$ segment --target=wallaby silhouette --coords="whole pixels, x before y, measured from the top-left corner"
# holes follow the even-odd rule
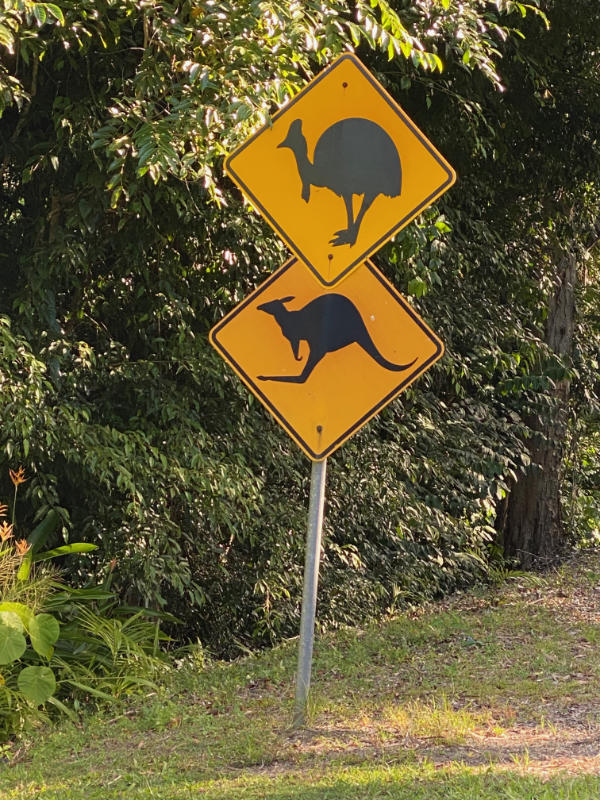
[[[310,348],[305,366],[300,375],[258,376],[258,380],[297,383],[304,383],[315,367],[327,353],[333,352],[353,343],[357,344],[382,367],[391,371],[403,371],[416,362],[416,358],[410,363],[401,365],[393,363],[384,358],[376,347],[364,323],[359,311],[348,297],[334,293],[328,293],[317,297],[298,310],[288,310],[284,305],[293,300],[293,296],[272,300],[259,305],[258,309],[273,316],[280,327],[284,336],[290,343],[295,359],[300,361],[299,351],[300,341],[305,340]]]
[[[312,164],[308,157],[307,143],[302,130],[302,119],[296,119],[291,123],[286,137],[277,147],[290,149],[294,154],[298,171],[302,184],[302,199],[309,202],[311,186],[328,188],[344,200],[349,227],[336,232],[329,243],[335,246],[345,244],[354,245],[365,213],[379,194],[394,198],[401,194],[402,172],[398,151],[393,141],[384,129],[370,120],[362,118],[347,118],[334,123],[322,133],[316,144]],[[355,218],[353,211],[353,195],[363,196],[362,204]]]

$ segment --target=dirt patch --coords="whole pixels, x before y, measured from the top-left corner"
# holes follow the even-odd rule
[[[459,762],[471,766],[504,766],[520,773],[527,773],[548,775],[563,771],[573,774],[600,774],[600,730],[582,738],[580,730],[555,732],[545,731],[529,731],[517,728],[505,732],[502,736],[488,737],[479,742],[475,736],[463,745],[448,747],[426,747],[419,750],[420,755],[427,758],[438,766],[446,766],[453,762]]]
[[[474,768],[498,767],[524,774],[547,776],[561,772],[572,774],[600,774],[600,726],[582,736],[582,729],[541,729],[518,725],[498,735],[472,734],[459,743],[445,743],[434,739],[403,736],[374,743],[373,732],[366,729],[338,729],[320,728],[306,729],[286,736],[289,757],[274,760],[271,764],[258,766],[255,771],[276,775],[296,769],[300,760],[305,768],[310,764],[317,767],[331,761],[354,763],[364,761],[402,762],[427,761],[440,768],[457,763]]]

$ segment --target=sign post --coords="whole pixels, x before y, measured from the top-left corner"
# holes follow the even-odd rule
[[[210,342],[312,461],[295,705],[294,728],[305,724],[311,674],[327,457],[441,357],[444,345],[406,301],[367,258],[445,192],[457,179],[454,170],[384,88],[353,54],[344,53],[226,159],[224,169],[295,255],[218,323],[210,332]]]
[[[316,610],[318,578],[323,518],[327,459],[312,462],[310,495],[306,544],[304,577],[296,685],[295,710],[293,725],[294,729],[303,726],[305,722],[310,684]]]

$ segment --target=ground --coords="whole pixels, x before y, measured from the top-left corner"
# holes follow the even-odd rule
[[[320,637],[316,644],[309,724],[300,731],[291,730],[296,641],[230,664],[201,665],[201,654],[164,676],[163,686],[139,700],[35,733],[5,749],[5,765],[0,774],[0,797],[7,800],[142,798],[232,800],[239,797],[301,800],[391,798],[416,800],[438,798],[487,798],[596,800],[600,795],[600,707],[598,700],[600,621],[600,551],[580,553],[559,569],[544,575],[507,574],[503,582],[360,629],[346,629]]]

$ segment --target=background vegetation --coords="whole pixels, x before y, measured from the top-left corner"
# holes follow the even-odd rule
[[[94,554],[70,561],[65,576],[75,586],[92,588],[108,576],[123,602],[172,612],[185,623],[172,631],[180,639],[198,639],[216,655],[233,655],[242,647],[266,644],[297,632],[309,464],[207,344],[208,329],[286,258],[283,247],[222,174],[223,157],[345,48],[355,50],[458,171],[458,185],[378,254],[377,263],[444,340],[447,352],[443,360],[330,459],[319,619],[323,627],[351,623],[464,586],[500,567],[503,555],[528,567],[551,562],[567,544],[597,537],[598,306],[595,253],[600,173],[598,104],[600,12],[583,0],[539,0],[527,5],[509,0],[326,2],[67,0],[54,3],[5,0],[0,25],[0,477],[23,464],[29,477],[19,500],[17,533],[23,537],[52,510],[60,516],[51,546],[74,540],[99,545]]]

